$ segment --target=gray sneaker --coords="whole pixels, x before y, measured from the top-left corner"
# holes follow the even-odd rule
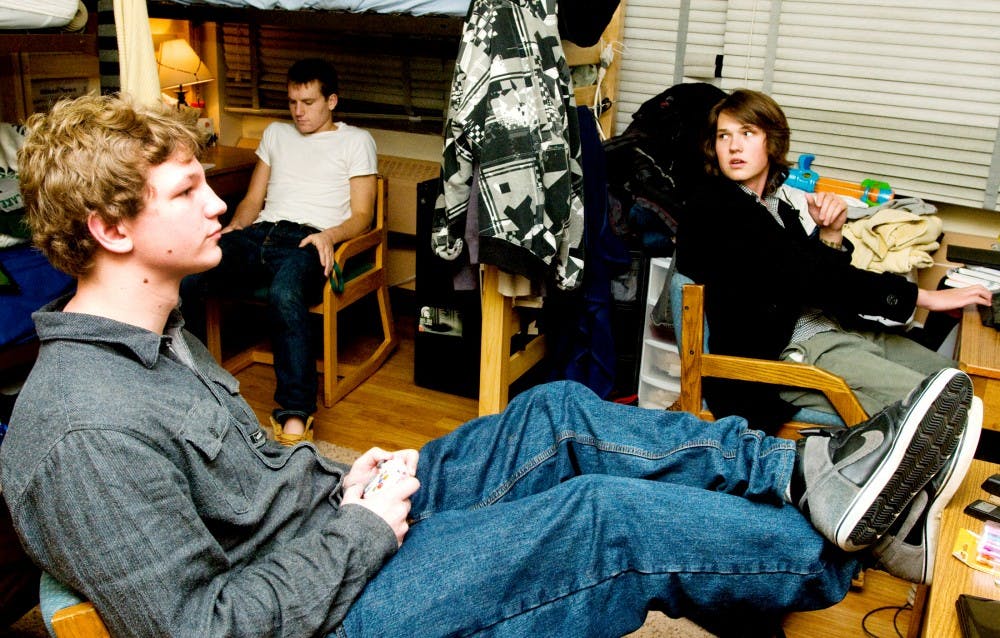
[[[792,501],[827,539],[846,551],[857,551],[873,545],[891,526],[910,502],[943,467],[955,451],[965,426],[972,395],[972,382],[964,372],[949,368],[927,377],[904,399],[886,408],[860,425],[831,432],[824,436],[806,436],[798,441],[798,452],[790,488]]]
[[[919,584],[931,584],[938,541],[941,514],[960,486],[974,457],[980,436],[983,408],[981,400],[975,398],[969,411],[968,422],[956,451],[942,469],[915,498],[893,526],[872,548],[872,554],[877,562],[875,567],[903,579]]]

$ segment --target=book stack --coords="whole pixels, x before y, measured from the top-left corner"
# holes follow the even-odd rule
[[[964,266],[948,269],[945,285],[956,288],[966,287],[971,285],[980,284],[984,286],[992,292],[1000,291],[1000,269],[985,266],[975,265]]]

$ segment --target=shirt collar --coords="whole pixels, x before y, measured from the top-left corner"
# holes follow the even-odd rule
[[[152,368],[157,362],[161,352],[162,345],[169,342],[171,337],[158,334],[143,328],[104,317],[81,313],[64,312],[63,309],[71,297],[71,293],[48,304],[32,315],[39,338],[42,342],[60,339],[90,343],[103,343],[120,346],[132,352],[141,363],[148,368]],[[174,307],[169,316],[165,330],[165,334],[176,335],[183,324],[183,319],[178,309]]]
[[[757,201],[764,205],[771,214],[778,222],[780,225],[785,226],[778,212],[779,208],[779,199],[775,194],[771,194],[761,197],[753,190],[741,183],[736,184],[746,193],[752,196]]]

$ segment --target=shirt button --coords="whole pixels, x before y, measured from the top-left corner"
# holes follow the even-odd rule
[[[893,294],[889,294],[886,298],[887,305],[893,306],[898,305],[899,301],[897,296]]]

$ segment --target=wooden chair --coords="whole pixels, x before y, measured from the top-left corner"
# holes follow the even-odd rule
[[[110,634],[92,603],[82,598],[80,594],[46,572],[42,572],[39,587],[40,609],[43,621],[49,633],[57,638],[108,638]]]
[[[92,603],[85,601],[57,611],[52,617],[51,621],[55,638],[110,638],[110,634]]]
[[[707,328],[704,309],[704,286],[697,284],[682,274],[675,272],[670,280],[671,308],[678,336],[678,346],[681,362],[681,392],[678,407],[705,419],[713,418],[711,412],[703,405],[702,384],[703,378],[718,378],[749,381],[810,389],[823,393],[837,411],[836,415],[809,408],[802,409],[779,431],[779,435],[797,439],[799,429],[821,425],[853,425],[863,422],[868,416],[845,381],[840,377],[813,365],[793,362],[775,361],[709,353],[707,346]]]
[[[483,267],[482,290],[482,316],[479,415],[495,414],[503,410],[508,402],[510,385],[544,359],[546,350],[544,335],[525,335],[527,341],[523,347],[512,352],[512,340],[520,331],[519,307],[540,307],[540,302],[521,298],[512,298],[501,293],[498,287],[499,273],[496,266],[487,265]],[[597,91],[608,100],[608,107],[598,116],[598,124],[604,139],[614,136],[616,115],[618,104],[618,75],[621,64],[620,45],[624,36],[624,19],[626,0],[621,0],[598,43],[588,47],[580,47],[569,41],[561,41],[568,66],[601,65],[604,49],[608,46],[619,46],[600,84],[573,88],[577,105],[592,105]]]
[[[317,368],[323,377],[323,404],[329,408],[368,378],[382,365],[398,344],[391,310],[386,270],[387,238],[386,212],[387,180],[379,174],[376,186],[375,214],[372,228],[364,234],[340,243],[335,252],[336,271],[340,274],[341,285],[335,287],[336,277],[324,288],[322,301],[309,310],[323,317],[323,359],[317,362]],[[374,292],[377,298],[383,338],[371,351],[365,360],[358,364],[347,364],[338,360],[338,312]],[[209,297],[206,301],[206,344],[209,350],[227,371],[234,374],[254,363],[273,365],[273,355],[266,343],[257,344],[223,361],[221,338],[221,299]],[[266,298],[266,290],[258,290],[252,299],[238,301],[262,304]]]

